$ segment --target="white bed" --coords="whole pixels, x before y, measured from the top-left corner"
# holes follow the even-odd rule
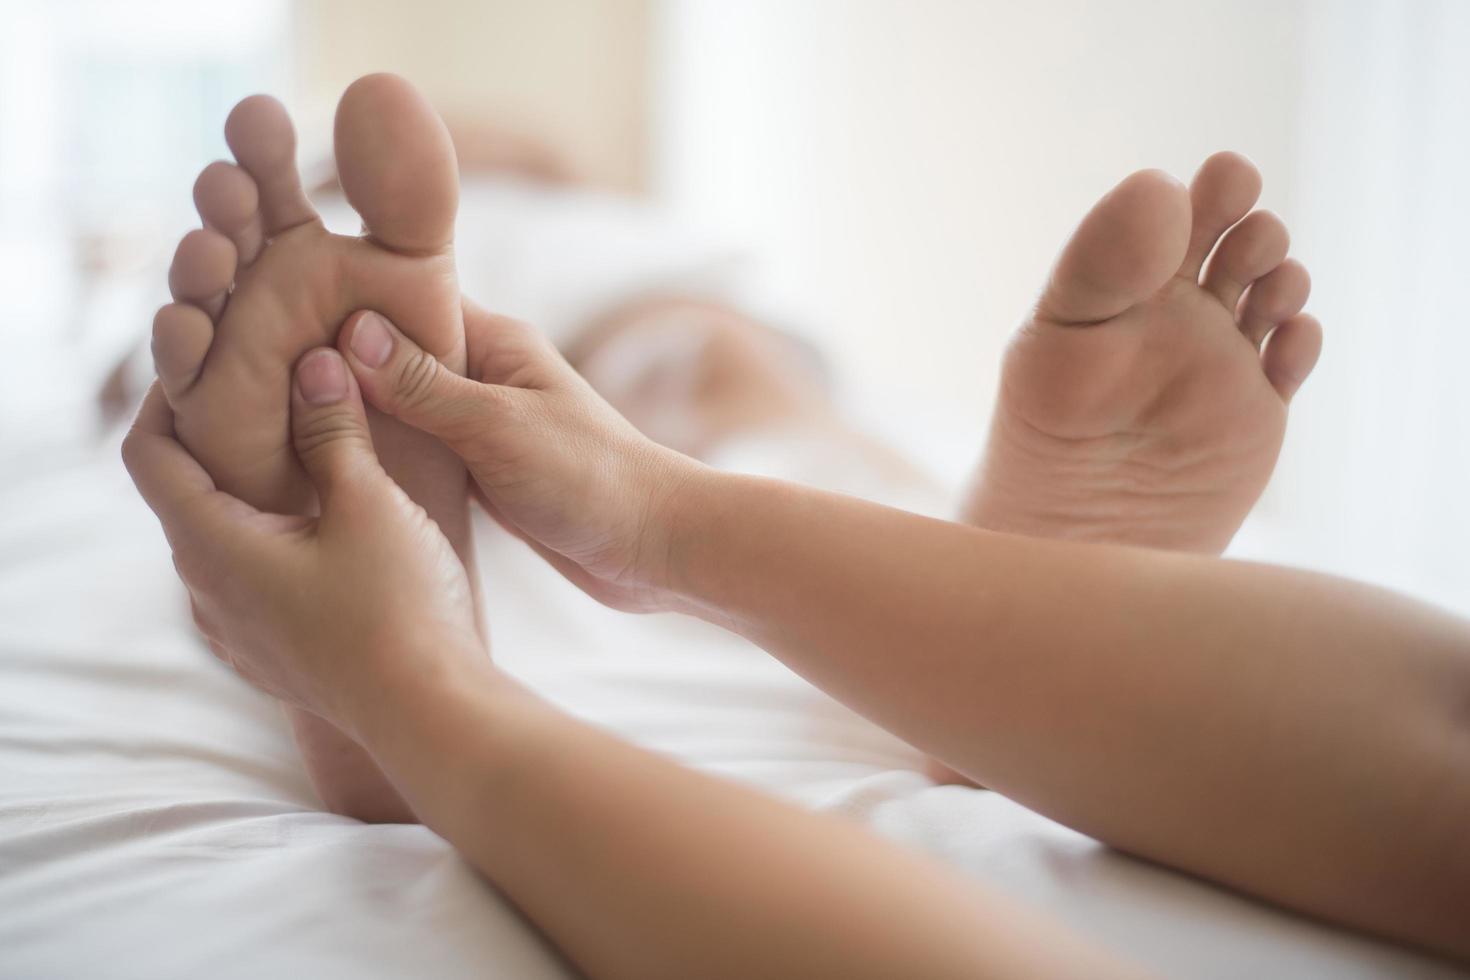
[[[35,433],[7,445],[0,491],[0,976],[8,978],[342,976],[559,978],[571,975],[529,927],[439,839],[418,826],[367,826],[319,812],[275,707],[224,670],[195,642],[161,537],[121,471],[114,440],[90,447],[79,437],[42,439]],[[1112,852],[988,792],[934,785],[917,772],[917,754],[839,707],[752,648],[702,625],[677,619],[621,617],[585,600],[515,543],[492,533],[483,535],[482,560],[498,658],[554,700],[645,745],[811,805],[845,813],[1053,913],[1122,952],[1180,977],[1447,978],[1466,974],[1411,953],[1319,926]]]
[[[196,640],[160,534],[119,465],[116,436],[93,438],[88,391],[161,293],[162,274],[146,273],[91,291],[80,333],[59,332],[71,311],[0,323],[9,356],[0,359],[0,978],[345,976],[559,978],[571,975],[537,935],[441,841],[420,827],[368,826],[319,812],[279,711],[213,660]],[[688,619],[620,616],[587,600],[516,543],[486,526],[478,539],[497,660],[558,703],[643,745],[808,805],[843,813],[1057,915],[1112,947],[1179,977],[1440,978],[1470,975],[1390,946],[1328,929],[1117,854],[989,792],[932,785],[916,752],[857,717],[743,642]],[[459,258],[466,292],[557,332],[623,296],[652,288],[696,289],[780,314],[751,265],[730,249],[673,231],[643,207],[591,195],[541,192],[489,180],[467,187],[461,214]],[[729,448],[726,465],[790,476],[923,510],[937,503],[906,494],[814,446],[775,441]],[[963,446],[929,446],[907,434],[904,445],[935,460],[964,460]],[[74,286],[63,278],[32,295],[64,298]],[[352,216],[328,205],[329,223],[350,229]]]

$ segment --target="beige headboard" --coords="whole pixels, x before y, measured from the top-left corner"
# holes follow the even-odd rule
[[[305,125],[327,133],[332,107],[345,86],[358,75],[383,70],[401,73],[419,85],[450,119],[483,121],[540,136],[563,152],[580,175],[601,186],[630,191],[645,189],[648,113],[648,52],[652,0],[302,0],[295,6],[297,49],[294,54],[298,106]]]

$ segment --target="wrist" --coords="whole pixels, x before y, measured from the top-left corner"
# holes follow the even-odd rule
[[[718,597],[711,578],[719,573],[718,555],[733,558],[719,541],[726,531],[742,536],[757,533],[746,522],[736,526],[731,515],[743,505],[735,498],[748,478],[705,467],[687,478],[668,502],[664,533],[664,558],[660,588],[664,610],[681,612],[712,621],[724,623],[723,613],[714,604]]]
[[[462,850],[483,850],[482,825],[506,816],[497,806],[515,806],[527,787],[535,784],[549,759],[565,753],[560,746],[571,720],[496,668],[482,652],[473,660],[458,660],[415,679],[384,702],[384,710],[371,712],[359,729],[364,747],[415,815],[425,825]]]
[[[720,473],[693,459],[659,445],[642,464],[642,479],[633,484],[644,488],[635,497],[644,505],[633,526],[634,557],[630,564],[633,573],[625,584],[632,587],[643,599],[644,611],[681,611],[682,545],[691,535],[709,485]]]

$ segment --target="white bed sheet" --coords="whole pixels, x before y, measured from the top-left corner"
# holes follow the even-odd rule
[[[34,452],[12,446],[0,486],[0,975],[6,978],[340,976],[561,978],[570,974],[531,929],[441,841],[421,827],[363,825],[319,812],[277,709],[214,662],[194,639],[161,537],[117,464],[116,450],[55,443]],[[1180,977],[1446,978],[1466,975],[1415,954],[1316,925],[1117,854],[989,792],[931,784],[912,750],[845,710],[751,647],[701,624],[669,617],[627,617],[603,610],[571,589],[518,544],[492,532],[482,535],[482,561],[498,659],[568,709],[684,761],[853,818],[1059,916],[1114,948]],[[765,446],[740,461],[751,468],[780,469],[779,447]]]

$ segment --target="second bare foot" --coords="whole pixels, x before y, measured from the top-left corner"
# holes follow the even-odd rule
[[[1255,167],[1238,154],[1220,153],[1207,160],[1188,189],[1161,171],[1144,171],[1127,178],[1092,209],[1065,248],[1031,319],[1023,325],[1007,352],[990,439],[962,516],[967,522],[1001,531],[1214,553],[1224,550],[1265,487],[1283,443],[1288,403],[1315,364],[1321,346],[1321,326],[1301,311],[1310,289],[1306,269],[1287,257],[1288,235],[1280,219],[1266,211],[1252,211],[1262,184]]]

